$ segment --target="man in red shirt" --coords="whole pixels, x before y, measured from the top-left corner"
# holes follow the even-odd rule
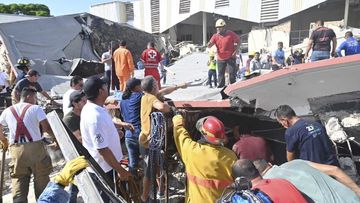
[[[239,130],[239,126],[235,126],[233,129],[234,138],[238,140],[233,146],[232,149],[238,157],[240,159],[247,159],[253,161],[257,160],[258,159],[263,159],[267,161],[267,162],[271,162],[275,159],[265,139],[259,136],[255,136],[250,134],[240,134]]]
[[[254,165],[251,160],[243,159],[239,159],[232,167],[233,178],[244,177],[251,181],[252,185],[252,189],[258,189],[268,195],[273,202],[280,203],[305,203],[307,202],[300,192],[297,189],[297,188],[288,181],[284,179],[263,179]]]
[[[161,54],[155,49],[155,45],[154,42],[149,42],[146,50],[144,50],[141,56],[141,60],[143,61],[145,69],[145,76],[151,75],[152,76],[153,76],[158,83],[159,89],[161,89],[160,80],[160,75],[158,69],[158,65],[162,59]]]
[[[212,36],[208,44],[208,48],[213,47],[211,46],[215,45],[217,49],[218,76],[219,84],[218,88],[223,88],[225,85],[225,71],[227,66],[229,66],[229,76],[230,84],[236,82],[236,55],[240,41],[240,37],[233,32],[225,28],[226,24],[223,19],[218,19],[215,26],[218,32]]]

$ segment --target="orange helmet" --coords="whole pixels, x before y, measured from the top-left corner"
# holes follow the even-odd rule
[[[207,142],[218,145],[223,143],[225,140],[225,129],[224,125],[220,120],[213,116],[208,116],[198,120],[196,124],[197,129],[199,130]]]

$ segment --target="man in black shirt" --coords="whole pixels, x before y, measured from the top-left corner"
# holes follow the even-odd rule
[[[65,115],[63,119],[64,123],[71,131],[80,142],[81,142],[80,123],[80,115],[83,107],[86,103],[87,99],[84,93],[79,91],[74,91],[74,92],[70,94],[70,102],[69,107],[73,107],[72,111]]]
[[[335,51],[337,44],[337,42],[336,35],[332,29],[325,27],[324,26],[324,21],[319,19],[316,23],[316,29],[313,31],[309,40],[305,54],[305,60],[306,58],[307,60],[310,49],[312,49],[311,60],[312,61],[316,61],[325,59],[329,59],[331,53],[331,56],[335,56]],[[332,42],[332,47],[331,44],[331,40]]]
[[[83,108],[87,101],[86,97],[84,93],[80,91],[75,91],[70,94],[70,101],[69,108],[72,107],[72,110],[64,116],[63,120],[64,124],[68,127],[77,139],[81,142],[82,142],[80,129],[80,118],[81,112]],[[77,201],[77,195],[79,191],[76,185],[72,184],[71,184],[69,189],[70,195],[70,199],[69,203],[76,203]]]
[[[40,76],[40,74],[35,70],[31,70],[27,73],[26,77],[17,82],[13,90],[11,95],[13,100],[13,103],[18,103],[20,99],[20,94],[22,90],[26,87],[34,88],[37,92],[39,92],[45,97],[51,101],[53,101],[53,99],[48,95],[46,91],[45,92],[37,81]]]

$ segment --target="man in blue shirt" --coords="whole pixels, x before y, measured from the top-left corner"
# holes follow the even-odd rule
[[[122,96],[122,100],[120,103],[121,114],[124,122],[130,123],[134,126],[134,130],[127,129],[125,132],[125,142],[129,157],[129,171],[134,175],[136,175],[137,168],[139,161],[140,149],[138,140],[141,129],[140,111],[141,107],[141,99],[143,95],[141,85],[141,79],[132,78],[127,81],[125,90]]]
[[[309,120],[302,119],[296,116],[295,112],[290,106],[286,105],[280,105],[276,110],[275,115],[278,121],[283,127],[288,129],[285,131],[285,135],[287,154],[287,160],[290,161],[298,158],[299,159],[308,160],[317,163],[339,166],[334,147],[331,142],[329,138],[323,125],[318,122]]]
[[[341,57],[342,56],[341,51],[344,50],[345,50],[345,56],[351,55],[358,54],[360,53],[360,44],[359,40],[353,37],[353,33],[350,31],[349,31],[345,33],[345,37],[343,37],[347,40],[343,42],[336,50],[337,55]]]
[[[273,64],[272,68],[273,70],[277,70],[283,68],[285,65],[285,54],[283,48],[283,42],[278,42],[278,49],[274,52],[273,57]]]

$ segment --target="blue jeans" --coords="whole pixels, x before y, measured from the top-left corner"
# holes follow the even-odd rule
[[[43,191],[38,200],[37,203],[50,203],[48,202],[55,203],[64,203],[69,201],[69,194],[65,191],[63,187],[53,182],[49,182],[47,186]]]
[[[230,58],[226,60],[219,60],[217,61],[218,69],[218,76],[219,86],[217,87],[221,88],[225,86],[225,73],[227,66],[229,69],[229,76],[230,84],[232,84],[236,82],[236,70],[237,70],[236,66],[236,62],[234,58]]]
[[[133,175],[137,175],[137,169],[139,162],[140,149],[139,142],[137,137],[125,137],[125,142],[128,153],[129,161],[129,170]]]
[[[217,87],[217,81],[216,70],[209,70],[208,73],[208,78],[209,86],[212,87],[212,79],[213,77],[214,86]]]
[[[331,58],[330,57],[330,52],[328,51],[313,51],[311,55],[311,61],[314,62],[312,61],[317,61],[327,59]]]
[[[69,203],[76,203],[77,201],[77,196],[79,192],[79,190],[77,186],[73,184],[71,184],[69,190],[70,195],[70,199]]]

